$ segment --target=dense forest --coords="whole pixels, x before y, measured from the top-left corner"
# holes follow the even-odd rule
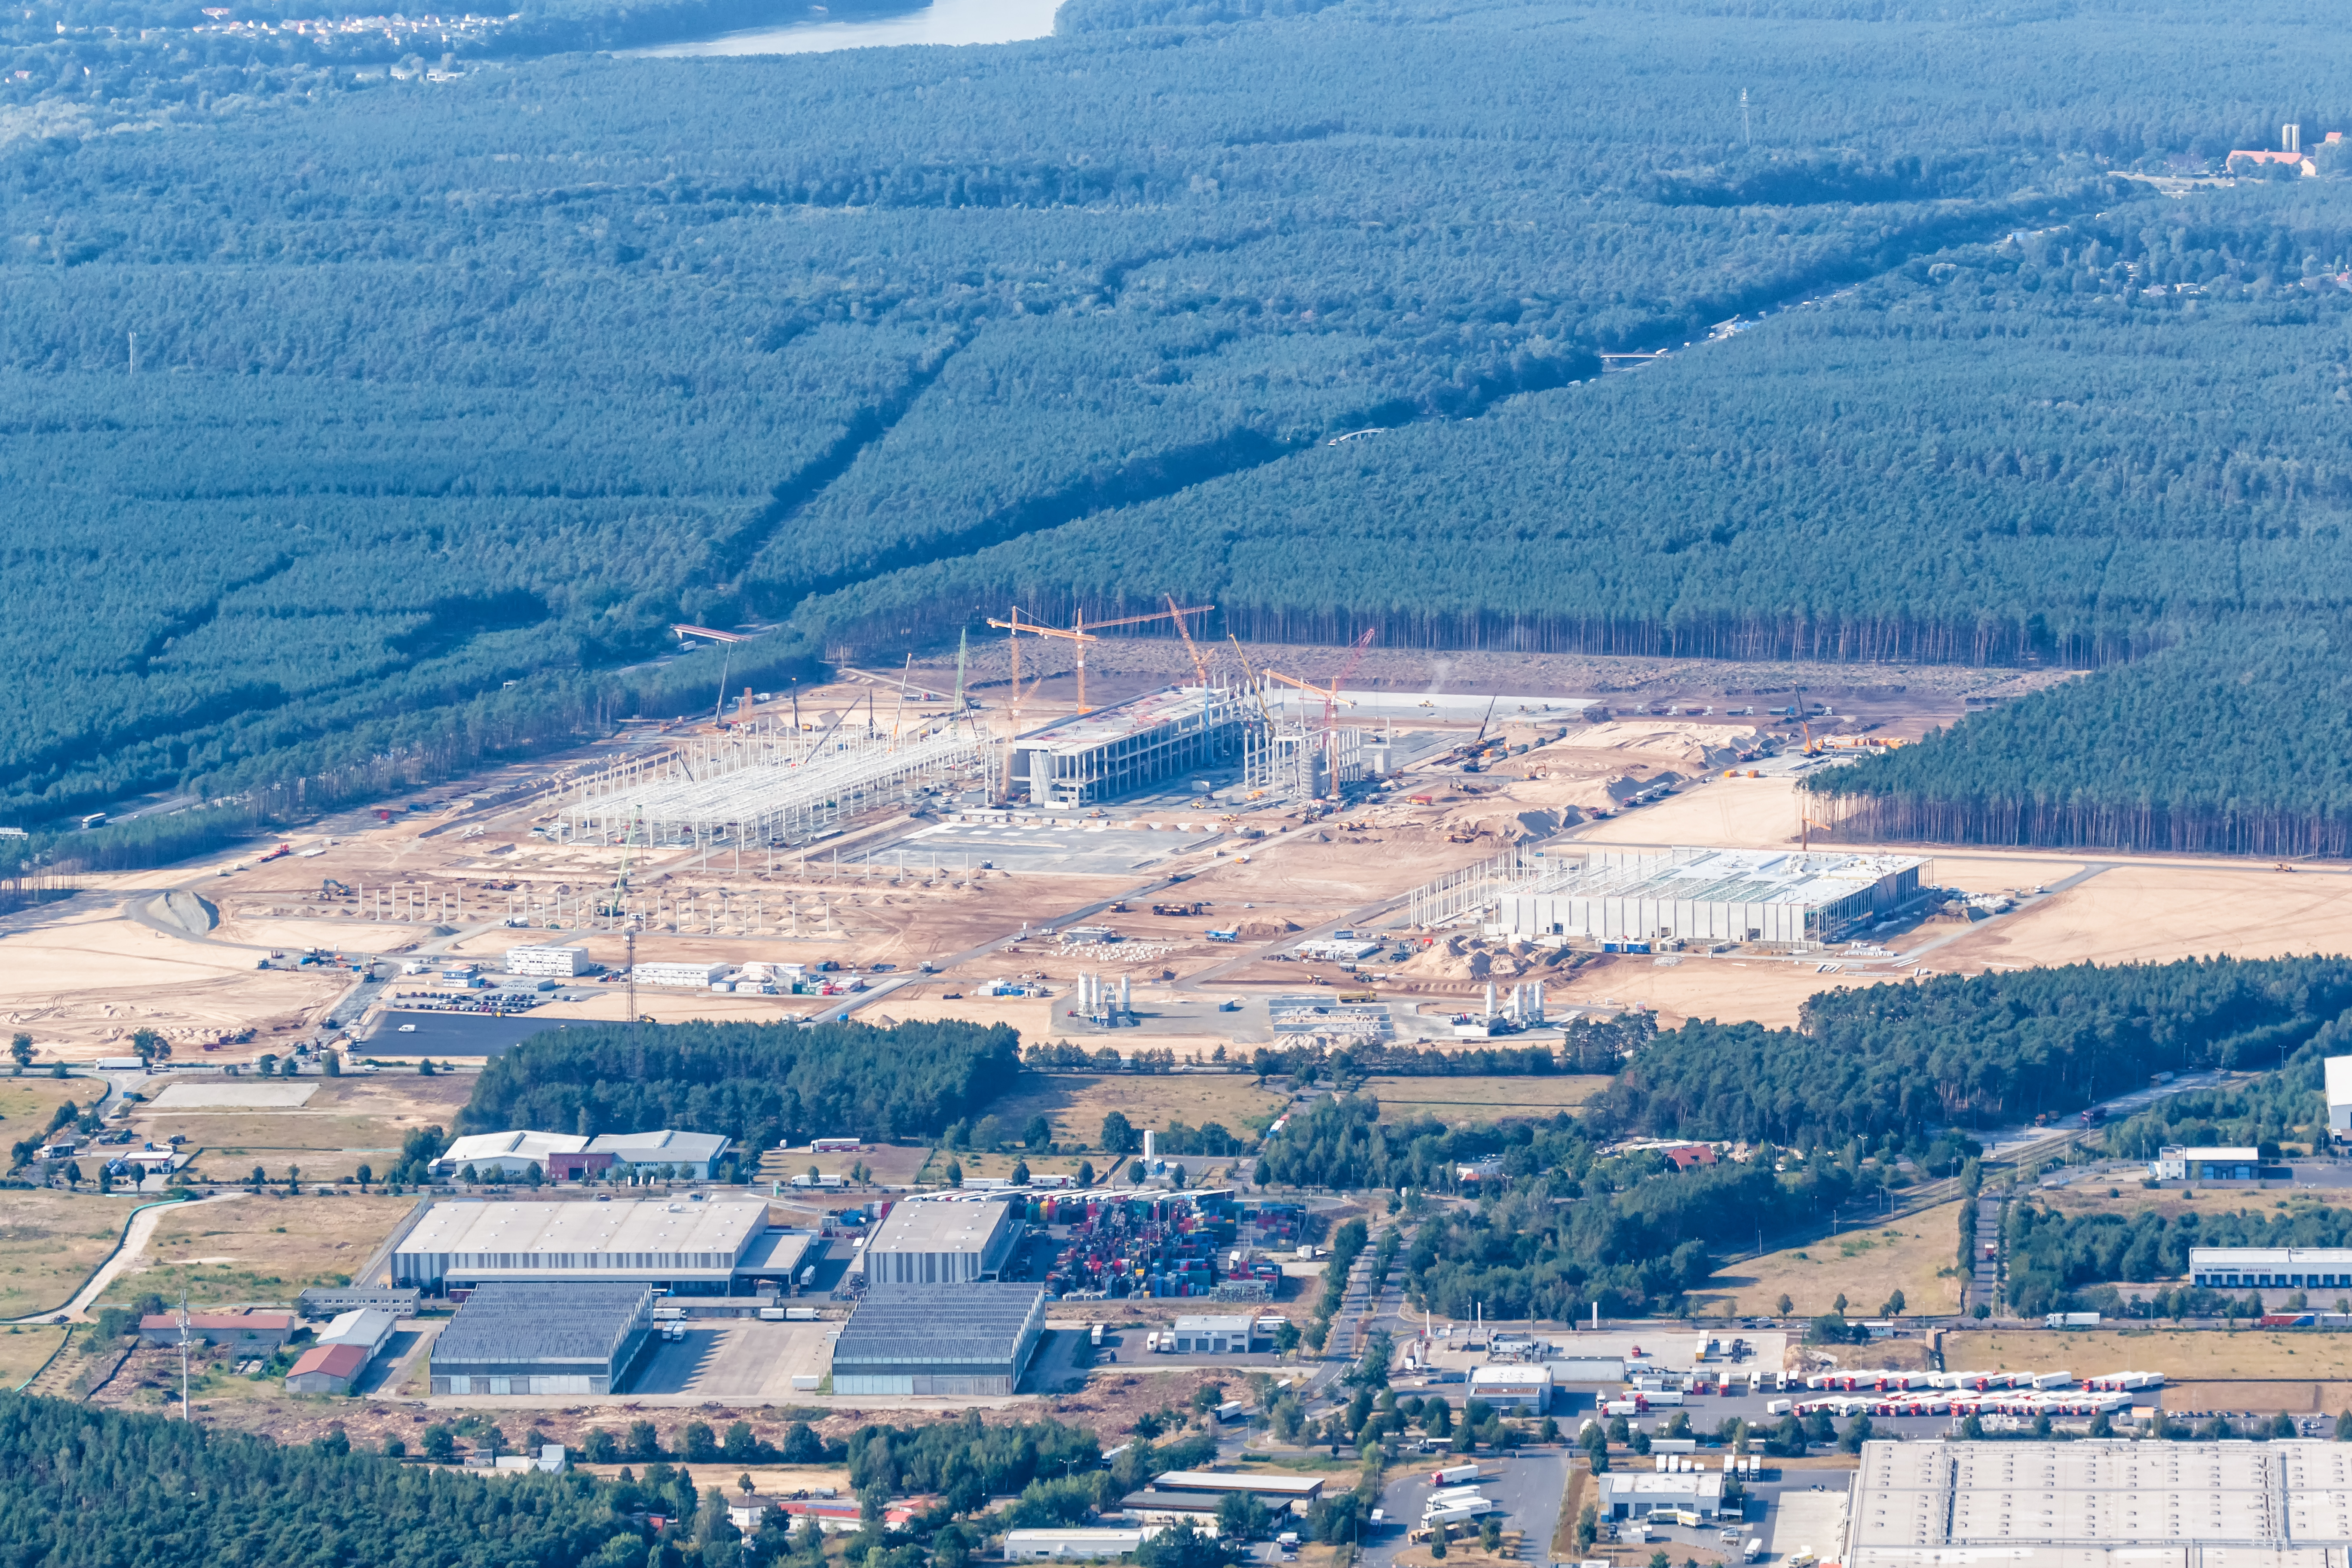
[[[1820,993],[1805,1002],[1797,1029],[1696,1020],[1646,1046],[1585,1113],[1596,1126],[1625,1132],[1801,1144],[1918,1136],[1934,1127],[1991,1128],[2066,1117],[2098,1100],[2145,1085],[2153,1072],[2265,1068],[2287,1059],[2352,1009],[2352,961],[2332,957],[2245,961],[2223,959],[2109,967],[2088,964],[1928,978]]]
[[[1895,1161],[1873,1155],[1857,1138],[1842,1150],[1790,1151],[1782,1161],[1766,1147],[1755,1158],[1681,1173],[1654,1150],[1612,1156],[1594,1131],[1565,1114],[1452,1127],[1428,1116],[1383,1123],[1376,1100],[1355,1095],[1325,1099],[1267,1141],[1253,1175],[1259,1184],[1414,1193],[1468,1191],[1483,1197],[1475,1208],[1424,1208],[1417,1203],[1407,1219],[1414,1238],[1402,1260],[1414,1305],[1461,1317],[1476,1300],[1491,1317],[1527,1316],[1571,1321],[1597,1303],[1612,1317],[1664,1310],[1713,1274],[1720,1253],[1830,1215],[1837,1205],[1877,1193],[1894,1178]],[[1322,1315],[1331,1316],[1347,1273],[1339,1237]],[[1494,1175],[1463,1179],[1465,1162],[1492,1163]]]
[[[948,1022],[898,1024],[884,1029],[849,1021],[803,1026],[790,1020],[773,1025],[697,1023],[636,1030],[626,1025],[577,1026],[541,1034],[489,1063],[478,1078],[459,1120],[459,1132],[530,1129],[586,1135],[667,1129],[725,1133],[751,1152],[820,1136],[856,1136],[875,1140],[938,1135],[1004,1093],[1020,1069],[1016,1033],[1009,1026]]]
[[[353,1562],[395,1562],[421,1568],[643,1568],[650,1533],[616,1514],[604,1489],[585,1474],[487,1478],[404,1465],[391,1458],[351,1451],[349,1442],[279,1446],[267,1439],[152,1415],[118,1414],[61,1401],[16,1396],[0,1399],[0,1561],[61,1568],[156,1568],[190,1563],[263,1563],[292,1568],[338,1568]]]
[[[2288,120],[2351,125],[2341,29],[2274,0],[2207,18],[2157,3],[2008,8],[1485,0],[1073,0],[1054,37],[997,47],[699,60],[512,56],[739,14],[549,0],[520,14],[541,39],[293,37],[268,3],[210,22],[162,0],[32,0],[0,27],[0,489],[1,652],[22,671],[0,709],[0,818],[36,827],[125,795],[170,787],[291,811],[713,698],[720,653],[660,661],[674,620],[777,627],[731,658],[751,680],[943,637],[1013,601],[1046,616],[1203,595],[1240,634],[1720,654],[2113,662],[2241,620],[2329,616],[2346,600],[2338,420],[2347,225],[2335,180],[2245,184],[2172,201],[2125,174],[2207,168]],[[1636,375],[1599,375],[1601,353],[1674,350]]]
[[[2352,854],[2352,649],[2339,626],[2292,621],[2263,629],[2218,627],[2145,661],[2044,690],[1927,739],[1804,780],[1834,837],[2056,846],[2287,857]]]

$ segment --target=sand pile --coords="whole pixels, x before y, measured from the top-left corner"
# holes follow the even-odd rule
[[[1490,939],[1466,933],[1454,933],[1446,937],[1396,967],[1394,973],[1421,977],[1460,981],[1512,980],[1551,966],[1559,951],[1535,947],[1524,942]]]

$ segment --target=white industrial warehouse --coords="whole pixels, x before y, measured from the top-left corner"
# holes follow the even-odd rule
[[[879,1295],[908,1287],[930,1287],[996,1280],[1019,1242],[1023,1228],[1007,1202],[996,1200],[910,1200],[897,1203],[861,1253],[867,1292]]]
[[[679,1294],[723,1295],[751,1289],[751,1278],[786,1274],[799,1258],[774,1256],[764,1202],[453,1202],[436,1203],[394,1244],[389,1259],[393,1283],[438,1295],[494,1281],[608,1282],[645,1283]],[[804,1251],[807,1233],[785,1232],[786,1238],[798,1237]]]
[[[1927,860],[1915,857],[1835,852],[1678,847],[1661,852],[1595,850],[1581,863],[1553,864],[1497,894],[1489,930],[1494,934],[1531,940],[1548,936],[1603,942],[1708,941],[1798,945],[1832,941],[1848,928],[1883,918],[1919,899]]]
[[[2342,1568],[2352,1542],[2352,1445],[2309,1441],[2192,1443],[2095,1440],[2069,1442],[1872,1442],[1864,1445],[1850,1502],[1842,1555],[1845,1568],[1949,1568],[1953,1564],[1999,1563],[2005,1568]]]

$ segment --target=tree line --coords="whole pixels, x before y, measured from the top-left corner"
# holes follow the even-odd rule
[[[1584,1111],[1594,1125],[1620,1132],[1812,1145],[1856,1137],[1911,1139],[1940,1128],[1978,1129],[2057,1120],[2147,1082],[2153,1072],[2265,1068],[2288,1058],[2352,1006],[2352,959],[2317,957],[2263,960],[2203,959],[2139,965],[2076,964],[1970,976],[1943,975],[1817,994],[1805,1002],[1795,1029],[1695,1020],[1654,1040]]]
[[[803,1026],[789,1021],[774,1024],[693,1023],[639,1029],[625,1024],[572,1027],[536,1036],[488,1064],[457,1119],[460,1132],[530,1129],[590,1135],[667,1128],[728,1134],[751,1157],[778,1142],[852,1135],[874,1141],[939,1134],[1006,1092],[1019,1071],[1017,1035],[1009,1026],[916,1021],[880,1028],[850,1021]]]

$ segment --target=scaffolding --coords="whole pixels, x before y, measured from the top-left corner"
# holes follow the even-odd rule
[[[794,731],[751,731],[687,742],[659,756],[621,763],[583,782],[564,813],[565,828],[574,842],[703,847],[723,842],[786,846],[800,843],[849,816],[891,800],[911,800],[918,793],[984,770],[984,743],[963,725],[952,724],[908,738],[871,732],[813,737]]]

